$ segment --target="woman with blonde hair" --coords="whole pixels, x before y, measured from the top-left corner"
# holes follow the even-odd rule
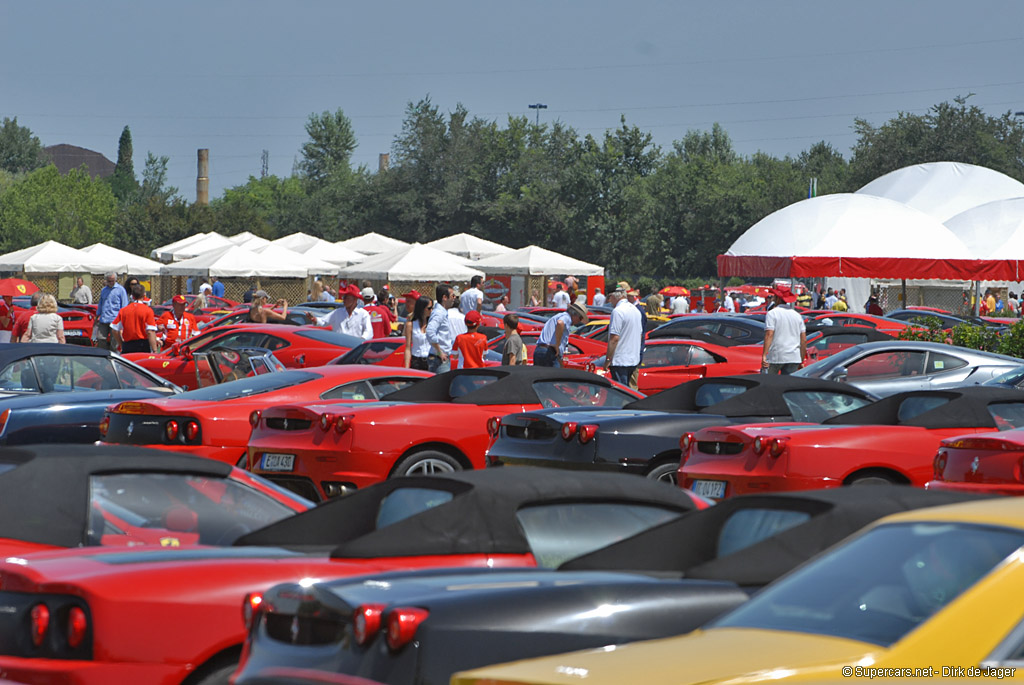
[[[45,294],[40,299],[37,306],[37,313],[31,316],[25,332],[22,336],[21,342],[59,343],[65,343],[63,320],[57,313],[58,309],[56,300],[53,295]]]

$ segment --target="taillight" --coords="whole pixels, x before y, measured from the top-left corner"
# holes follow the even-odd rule
[[[100,422],[98,427],[101,438],[105,438],[109,429],[110,421],[109,416],[105,416]],[[4,413],[6,414],[6,410]],[[2,433],[1,429],[0,433]]]
[[[683,454],[687,453],[692,445],[694,440],[694,434],[689,432],[683,434],[680,439],[680,449]]]
[[[3,433],[10,415],[11,409],[6,409],[2,412],[0,412],[0,434]]]
[[[382,615],[385,605],[379,604],[369,604],[358,607],[353,614],[353,632],[357,645],[364,646],[374,639],[380,628]]]
[[[561,435],[562,439],[568,441],[572,439],[577,432],[578,424],[577,422],[567,422],[563,424],[561,431]]]
[[[165,425],[165,436],[168,441],[173,441],[177,438],[179,430],[179,426],[178,422],[172,419],[168,421]]]
[[[30,613],[31,623],[31,638],[33,645],[37,647],[41,646],[45,638],[49,628],[50,614],[48,607],[43,604],[37,604],[32,608]]]
[[[581,444],[585,444],[591,441],[596,435],[599,426],[592,424],[580,425],[578,429],[578,439]]]
[[[941,479],[943,477],[944,471],[947,461],[947,454],[944,449],[940,449],[937,453],[933,461],[933,466],[934,474],[937,479]]]
[[[199,431],[199,424],[194,421],[190,421],[185,424],[185,428],[184,433],[187,440],[191,441],[195,440],[198,435]]]
[[[585,365],[585,369],[587,372],[594,373],[596,368],[595,364],[593,362],[589,362]]]
[[[338,434],[342,434],[350,428],[352,424],[354,416],[352,415],[344,415],[336,418],[334,426],[335,432]]]
[[[788,438],[773,438],[768,447],[770,456],[776,458],[782,454],[785,449],[788,442]]]
[[[242,613],[244,626],[247,631],[251,629],[254,617],[263,603],[263,597],[262,593],[248,593],[243,600]]]
[[[766,441],[761,437],[759,436],[754,438],[752,445],[754,453],[758,455],[762,455],[766,446]]]
[[[335,418],[332,414],[326,413],[321,415],[318,423],[320,430],[325,432],[329,430]]]
[[[72,606],[68,613],[67,620],[67,643],[70,648],[74,649],[80,646],[84,640],[86,636],[88,628],[88,621],[84,610],[76,606]]]
[[[495,439],[499,435],[501,424],[501,417],[493,416],[486,421],[486,429],[489,436]]]
[[[419,625],[428,617],[428,611],[419,608],[407,607],[392,609],[388,614],[387,623],[387,643],[390,649],[397,651],[410,642],[414,637]]]
[[[261,416],[261,412],[259,410],[255,410],[250,413],[249,420],[250,424],[254,429],[258,427],[260,423]]]

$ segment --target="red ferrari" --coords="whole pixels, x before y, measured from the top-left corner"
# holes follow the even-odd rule
[[[967,492],[984,495],[1005,495],[1024,496],[1024,430],[1010,430],[996,434],[955,436],[942,441],[935,457],[933,478],[925,485],[926,489]]]
[[[914,391],[893,395],[862,408],[827,419],[820,425],[796,424],[757,424],[705,428],[681,438],[682,458],[678,482],[698,494],[716,499],[749,493],[813,489],[865,483],[907,483],[921,487],[932,477],[934,456],[941,440],[966,433],[986,433],[1024,426],[1024,398],[1020,391],[979,385],[945,390]]]
[[[378,400],[385,396],[431,375],[424,371],[369,366],[339,365],[286,371],[252,377],[155,400],[123,402],[109,409],[100,430],[105,433],[104,442],[141,445],[191,454],[233,464],[244,459],[251,429],[250,414],[281,404],[335,400],[342,402],[360,402]]]
[[[895,319],[874,315],[843,312],[833,312],[815,316],[807,323],[818,324],[823,323],[825,319],[830,319],[835,326],[859,326],[872,328],[895,337],[903,330],[907,328],[919,328],[916,324]]]
[[[0,673],[18,682],[95,684],[146,683],[204,685],[224,684],[238,663],[245,634],[243,600],[250,611],[267,588],[282,583],[368,574],[388,570],[461,566],[468,567],[553,566],[676,518],[696,508],[691,495],[662,484],[610,474],[559,473],[538,469],[518,468],[392,480],[320,506],[242,536],[231,548],[72,550],[38,553],[0,563]],[[295,549],[318,550],[300,555]]]
[[[596,407],[619,408],[641,396],[592,374],[577,370],[527,366],[451,370],[391,394],[386,401],[362,406],[314,405],[272,406],[253,416],[254,427],[249,443],[247,468],[316,502],[399,475],[442,473],[486,467],[485,453],[500,416],[548,407]]]
[[[157,354],[136,353],[123,355],[141,366],[183,387],[197,387],[195,354],[219,349],[260,348],[269,349],[286,368],[298,368],[322,366],[363,342],[361,338],[335,333],[315,327],[280,324],[238,324],[205,331],[180,344],[175,345]]]

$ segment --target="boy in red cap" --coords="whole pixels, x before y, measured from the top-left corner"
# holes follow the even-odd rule
[[[178,294],[172,298],[171,311],[164,312],[157,321],[158,335],[163,337],[162,349],[167,349],[176,342],[187,340],[198,331],[197,321],[194,315],[186,311],[187,301],[184,295]]]
[[[487,337],[477,330],[482,319],[480,312],[472,309],[465,317],[467,332],[457,336],[453,343],[453,352],[457,352],[459,356],[459,368],[479,368],[484,366],[483,355],[487,349]]]

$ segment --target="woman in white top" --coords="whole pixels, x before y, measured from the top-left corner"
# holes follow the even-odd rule
[[[37,313],[31,316],[25,332],[22,336],[21,342],[59,343],[65,343],[63,320],[57,313],[58,309],[56,300],[53,295],[47,294],[41,297],[37,306]]]
[[[428,357],[430,353],[431,347],[426,337],[426,329],[433,302],[429,297],[422,296],[417,299],[412,316],[407,319],[405,326],[405,334],[406,342],[404,354],[404,364],[406,368],[428,370]]]

